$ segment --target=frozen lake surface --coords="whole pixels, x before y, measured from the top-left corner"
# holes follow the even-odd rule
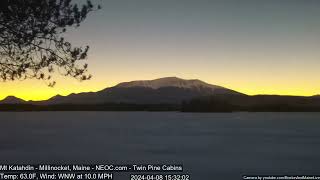
[[[0,164],[7,163],[35,164],[44,163],[64,164],[69,163],[89,164],[93,163],[152,164],[160,164],[167,163],[184,165],[184,172],[191,174],[191,180],[208,180],[219,179],[224,180],[241,179],[242,175],[247,174],[274,175],[279,174],[283,175],[288,174],[300,175],[311,174],[320,174],[320,113],[189,113],[167,112],[18,112],[0,112]],[[127,174],[116,174],[114,179],[129,179]]]

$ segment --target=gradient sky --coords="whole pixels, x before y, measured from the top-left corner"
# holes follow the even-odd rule
[[[224,86],[251,95],[255,94],[310,95],[320,94],[320,0],[221,0],[217,1],[211,0],[95,0],[91,2],[101,4],[103,9],[90,15],[80,28],[70,31],[65,37],[76,45],[91,45],[88,61],[90,73],[94,76],[92,80],[85,82],[79,82],[71,78],[57,77],[57,85],[53,88],[48,87],[45,82],[33,80],[0,83],[0,99],[13,95],[28,100],[35,100],[46,99],[57,94],[65,95],[87,91],[97,91],[124,81],[148,79],[170,76],[175,76],[187,79],[200,79],[209,83]]]

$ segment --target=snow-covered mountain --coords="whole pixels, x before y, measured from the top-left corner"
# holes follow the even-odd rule
[[[112,102],[121,103],[146,104],[167,104],[165,103],[174,104],[178,104],[185,100],[189,100],[196,97],[206,96],[218,94],[237,95],[242,95],[244,94],[220,86],[212,85],[196,79],[188,80],[182,79],[175,77],[168,77],[152,80],[144,80],[127,82],[121,83],[113,87],[107,88],[103,90],[96,92],[92,92],[75,94],[71,94],[68,96],[60,96],[58,95],[46,101],[37,102],[33,101],[29,101],[28,103],[41,105],[42,104],[93,104],[114,103]]]
[[[240,95],[241,93],[219,86],[209,84],[199,80],[188,80],[182,79],[175,77],[168,77],[152,80],[144,80],[127,82],[121,83],[113,87],[107,88],[98,92],[90,93],[71,94],[71,95],[65,97],[59,96],[53,97],[45,103],[54,104],[68,103],[77,104],[97,104],[113,102],[133,103],[134,104],[159,104],[163,103],[178,104],[185,100],[188,100],[196,97],[212,95],[217,94],[235,94]]]
[[[86,92],[64,96],[57,95],[45,101],[27,101],[11,96],[6,98],[0,102],[0,110],[14,110],[18,109],[27,110],[35,110],[43,108],[46,110],[51,110],[57,108],[59,110],[65,110],[64,108],[71,110],[101,110],[117,108],[121,107],[125,110],[135,110],[138,106],[142,111],[146,108],[162,107],[162,109],[176,109],[181,106],[183,101],[185,105],[191,102],[191,111],[199,109],[206,111],[211,107],[212,103],[222,102],[221,107],[232,107],[236,110],[259,111],[320,111],[320,96],[318,95],[308,97],[300,96],[289,96],[263,95],[249,96],[224,87],[209,84],[205,82],[196,79],[188,80],[182,79],[175,77],[167,77],[153,80],[144,80],[127,82],[121,83],[113,87],[107,88],[97,92]],[[15,104],[23,104],[23,106],[15,106]],[[56,106],[45,106],[47,105],[58,105]],[[26,105],[31,104],[32,106]]]
[[[165,87],[173,87],[189,89],[198,89],[209,88],[213,90],[215,89],[224,88],[219,86],[209,84],[202,81],[196,79],[188,80],[183,79],[175,77],[164,77],[166,78],[161,78],[153,80],[142,80],[138,81],[124,82],[117,85],[115,87],[125,88],[136,87],[144,87],[148,88],[157,89]]]

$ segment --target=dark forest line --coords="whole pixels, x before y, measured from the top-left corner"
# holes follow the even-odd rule
[[[236,112],[240,111],[255,112],[320,112],[320,98],[318,97],[283,96],[261,95],[256,96],[236,95],[217,95],[213,96],[207,96],[195,98],[191,100],[185,101],[180,104],[144,104],[122,103],[87,104],[67,104],[45,105],[23,104],[0,104],[0,111],[169,111],[192,112]]]

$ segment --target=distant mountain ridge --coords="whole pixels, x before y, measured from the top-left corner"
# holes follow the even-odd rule
[[[137,110],[152,109],[156,108],[161,109],[178,109],[182,107],[181,104],[191,111],[205,111],[223,110],[217,107],[223,107],[230,109],[244,111],[308,111],[320,111],[320,95],[310,96],[311,97],[295,96],[263,95],[249,96],[233,90],[219,86],[210,84],[196,79],[187,80],[174,77],[168,77],[151,80],[147,80],[133,81],[120,83],[113,87],[107,88],[97,92],[87,92],[65,96],[58,95],[44,101],[25,101],[13,96],[9,96],[0,102],[4,111],[11,105],[21,105],[23,106],[30,105],[34,107],[26,107],[33,111],[36,105],[37,108],[47,106],[50,111],[52,106],[59,106],[58,110],[66,110],[70,109],[75,110],[106,110],[115,109],[130,110],[134,109]],[[191,101],[198,98],[201,100]],[[215,107],[214,109],[206,107]],[[184,102],[191,102],[190,104]]]
[[[190,89],[212,88],[210,89],[224,88],[219,86],[209,84],[204,82],[197,79],[185,80],[180,78],[174,77],[167,77],[165,78],[161,78],[153,80],[142,80],[138,81],[124,82],[117,85],[114,87],[122,88],[141,87],[156,89],[162,88],[165,87],[173,87],[189,89]]]
[[[215,85],[212,85],[196,79],[188,80],[183,79],[175,77],[168,77],[151,80],[145,80],[126,82],[120,83],[113,87],[107,88],[97,92],[92,92],[75,94],[71,94],[67,96],[62,96],[58,95],[44,101],[29,101],[26,103],[39,105],[62,104],[88,104],[117,103],[151,104],[178,104],[185,100],[189,100],[196,97],[203,96],[213,95],[218,94],[232,94],[243,95],[243,94],[230,89]],[[2,104],[1,100],[0,104]]]
[[[199,80],[186,80],[174,77],[168,77],[152,80],[138,81],[134,81],[121,83],[113,87],[107,88],[103,90],[93,93],[88,93],[72,94],[66,97],[55,97],[48,100],[47,103],[52,104],[65,104],[69,103],[74,104],[98,104],[114,102],[117,103],[149,104],[179,104],[184,100],[188,100],[196,97],[217,94],[242,94],[235,91],[225,88],[218,86],[208,84]]]
[[[22,104],[28,102],[21,99],[14,96],[7,96],[6,98],[0,101],[0,104]]]

